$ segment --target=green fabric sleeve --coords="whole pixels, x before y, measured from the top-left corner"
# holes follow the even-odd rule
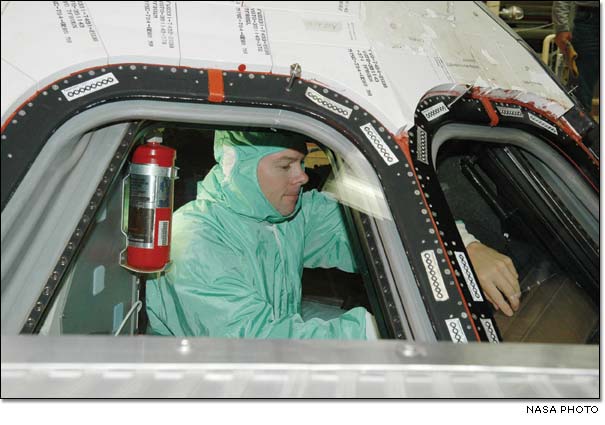
[[[357,269],[340,204],[328,196],[315,190],[304,193],[302,213],[305,219],[304,250],[304,267],[311,268],[329,268],[336,267],[347,272],[355,272]]]
[[[306,321],[298,314],[294,314],[277,317],[273,307],[255,288],[252,279],[253,271],[239,256],[219,246],[216,246],[190,252],[188,261],[174,264],[174,269],[166,276],[148,283],[148,313],[152,333],[159,334],[197,336],[253,338],[270,338],[365,339],[365,308],[355,308],[334,319],[324,320],[316,318]],[[204,259],[198,257],[197,252],[203,252]],[[210,268],[204,264],[214,264]]]

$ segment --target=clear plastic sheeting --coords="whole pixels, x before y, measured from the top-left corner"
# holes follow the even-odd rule
[[[382,219],[393,220],[387,203],[381,188],[377,182],[369,176],[354,173],[349,166],[339,160],[339,166],[334,169],[334,174],[332,174],[324,186],[322,191],[331,195],[341,203],[347,206],[360,211],[372,217]]]

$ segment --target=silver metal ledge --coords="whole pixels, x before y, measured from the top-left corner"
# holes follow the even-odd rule
[[[226,397],[273,398],[537,398],[599,398],[599,369],[598,346],[515,344],[480,344],[458,345],[447,343],[420,345],[397,341],[343,341],[241,340],[144,336],[138,337],[74,336],[52,337],[30,336],[1,336],[2,365],[1,378],[2,398],[222,398]]]

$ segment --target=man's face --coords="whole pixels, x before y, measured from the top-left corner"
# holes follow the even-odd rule
[[[257,172],[258,179],[260,187],[267,200],[271,203],[276,210],[280,212],[283,216],[287,216],[293,212],[296,206],[301,186],[303,186],[309,179],[304,170],[301,163],[305,155],[296,150],[290,149],[283,149],[285,150],[263,157],[259,162]]]

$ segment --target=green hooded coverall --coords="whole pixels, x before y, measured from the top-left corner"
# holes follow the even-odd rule
[[[150,333],[163,335],[264,338],[311,338],[366,339],[366,310],[360,306],[328,320],[316,317],[305,321],[301,315],[301,279],[304,267],[338,268],[350,272],[355,270],[354,259],[338,202],[314,190],[300,194],[294,212],[286,217],[282,216],[263,195],[257,177],[257,167],[261,158],[288,148],[304,149],[304,141],[298,136],[279,133],[264,133],[217,131],[215,135],[214,153],[217,164],[198,185],[197,199],[185,205],[174,213],[173,222],[171,255],[173,263],[165,274],[147,283],[146,296]]]

